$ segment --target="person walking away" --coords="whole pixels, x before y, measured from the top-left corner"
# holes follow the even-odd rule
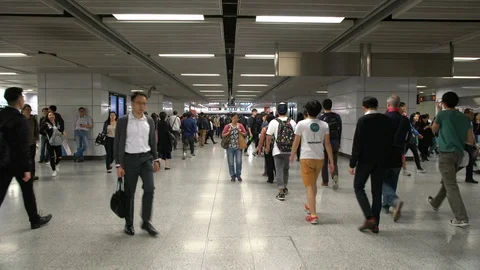
[[[142,200],[142,222],[141,229],[146,230],[152,237],[159,234],[150,222],[152,213],[152,207],[154,195],[154,173],[158,172],[160,168],[157,150],[155,124],[152,118],[144,114],[147,104],[148,97],[143,93],[136,92],[131,98],[132,111],[128,114],[119,118],[117,124],[115,132],[114,150],[117,172],[117,176],[124,179],[124,189],[127,199],[127,201],[124,232],[129,235],[135,235],[134,224],[134,207],[135,193],[139,177],[142,179],[144,192]]]
[[[277,110],[279,117],[273,121],[270,122],[267,131],[266,154],[272,153],[273,157],[274,157],[275,167],[277,171],[276,176],[277,187],[279,191],[278,195],[275,197],[280,201],[285,201],[286,196],[288,193],[289,167],[289,161],[295,134],[294,133],[296,123],[288,117],[288,107],[287,103],[283,102],[277,105]]]
[[[111,111],[109,114],[109,118],[104,122],[103,131],[103,132],[106,136],[106,141],[104,146],[106,151],[106,167],[107,173],[111,173],[112,171],[112,164],[114,160],[114,143],[116,127],[118,117],[116,113],[116,112]]]
[[[253,109],[252,112],[251,116],[247,119],[247,127],[249,135],[248,141],[247,143],[247,147],[244,151],[248,156],[248,150],[252,142],[255,142],[255,146],[258,147],[258,142],[259,138],[258,138],[260,130],[257,131],[257,113],[258,113],[257,109]],[[256,155],[255,153],[254,151],[254,155]]]
[[[404,151],[404,153],[402,156],[402,167],[403,175],[409,177],[411,177],[411,173],[407,170],[406,161],[406,151]],[[400,114],[406,117],[408,117],[407,114],[407,110],[406,103],[402,102],[400,102],[399,110]],[[411,127],[409,134],[408,132],[408,137],[406,141],[406,146],[407,146],[410,140],[413,135],[412,130],[412,128]]]
[[[325,164],[332,173],[335,169],[334,156],[330,140],[329,127],[327,123],[316,118],[322,110],[322,106],[318,100],[311,100],[304,106],[308,113],[308,118],[297,123],[295,131],[295,137],[289,162],[293,163],[296,157],[296,153],[299,147],[300,143],[302,143],[301,153],[300,158],[302,178],[306,191],[307,204],[305,204],[305,210],[307,213],[306,221],[314,225],[319,223],[316,206],[317,184],[317,180],[324,164],[325,158],[324,154],[327,153],[329,157],[329,165]]]
[[[207,144],[208,139],[212,139],[211,140],[213,144],[217,144],[214,139],[214,135],[215,129],[213,121],[211,118],[208,118],[209,128],[208,130],[206,139],[205,144]]]
[[[416,129],[422,137],[419,141],[419,147],[421,154],[422,162],[429,161],[428,156],[429,154],[429,150],[432,144],[434,136],[432,129],[428,122],[427,116],[426,115],[422,115],[420,116],[420,120],[416,125]]]
[[[332,188],[337,191],[339,183],[338,176],[338,166],[337,162],[338,158],[338,152],[340,148],[341,137],[342,133],[342,121],[340,116],[336,113],[332,112],[333,103],[331,99],[326,99],[322,102],[325,113],[317,118],[327,123],[329,127],[330,131],[330,141],[332,146],[335,169],[332,174],[333,184]],[[328,166],[324,166],[322,170],[322,186],[328,187],[329,181],[329,172]],[[325,152],[326,163],[329,164],[328,156]]]
[[[275,175],[275,165],[273,156],[271,152],[270,151],[267,155],[265,148],[266,149],[267,134],[268,124],[276,118],[273,115],[269,114],[265,115],[266,119],[266,123],[264,123],[259,139],[259,144],[257,148],[257,153],[259,154],[263,152],[266,154],[264,154],[265,164],[265,168],[266,174],[268,177],[267,183],[273,184]]]
[[[378,104],[378,100],[374,97],[364,97],[362,104],[365,115],[359,118],[356,127],[353,140],[352,153],[350,160],[349,169],[350,174],[354,176],[354,188],[357,200],[364,215],[365,219],[364,223],[359,228],[360,231],[370,230],[375,233],[379,233],[380,215],[382,204],[382,184],[389,166],[388,162],[391,158],[394,141],[394,128],[392,120],[387,116],[377,112]],[[372,202],[371,206],[368,198],[365,192],[365,185],[369,178],[371,179],[371,184]]]
[[[11,180],[15,177],[20,187],[25,208],[28,213],[31,229],[37,229],[46,224],[52,219],[52,215],[40,216],[38,213],[37,206],[31,174],[31,169],[33,165],[30,153],[30,146],[31,139],[29,136],[29,129],[27,119],[20,112],[25,103],[23,93],[23,89],[15,87],[5,89],[4,98],[9,105],[0,111],[0,148],[2,153],[0,167],[0,207],[6,196]]]
[[[206,139],[207,130],[209,129],[209,124],[207,119],[206,118],[204,112],[200,113],[200,117],[198,121],[198,127],[200,134],[200,147],[204,147]]]
[[[48,157],[47,141],[46,137],[42,134],[40,134],[40,158],[39,163],[44,163],[49,161],[50,159],[49,155]],[[43,126],[48,116],[49,109],[47,108],[43,108],[42,111],[42,115],[43,115],[40,119],[39,123],[39,127]]]
[[[399,113],[400,97],[393,95],[387,99],[387,110],[386,114],[392,121],[393,125],[394,141],[391,158],[385,177],[383,184],[383,207],[387,213],[392,206],[393,210],[392,215],[394,222],[398,221],[401,216],[401,211],[404,203],[398,196],[396,192],[400,173],[403,164],[402,159],[405,149],[406,142],[408,138],[408,134],[410,131],[409,119]]]
[[[229,171],[231,178],[231,182],[235,182],[237,179],[240,183],[244,180],[241,178],[242,168],[242,149],[240,148],[240,144],[241,136],[246,140],[247,133],[245,128],[239,121],[239,116],[237,113],[233,113],[231,118],[233,122],[225,127],[222,133],[222,137],[229,136],[229,144],[227,150],[227,156]]]
[[[410,115],[410,118],[411,134],[406,145],[405,152],[405,156],[410,149],[414,156],[414,158],[418,173],[426,173],[426,169],[425,171],[421,166],[418,147],[417,148],[418,140],[419,140],[423,138],[423,136],[417,131],[415,127],[419,121],[420,119],[420,114],[414,113]],[[404,170],[405,171],[406,170],[406,166],[405,165]]]
[[[171,128],[171,131],[175,137],[176,138],[174,142],[173,140],[173,150],[177,150],[178,140],[180,140],[181,128],[181,120],[178,116],[178,112],[176,111],[174,111],[172,117],[171,115],[168,119],[168,123]]]
[[[55,119],[55,115],[53,112],[49,112],[47,121],[45,123],[40,129],[40,132],[45,135],[48,141],[48,148],[50,159],[50,164],[52,171],[52,177],[57,177],[59,169],[59,164],[62,160],[62,144],[54,145],[50,141],[51,138],[57,136],[64,133],[64,127],[61,126],[59,121]]]
[[[221,131],[220,117],[218,116],[217,115],[214,119],[215,135],[218,137],[216,138],[220,138],[222,130]]]
[[[468,164],[465,169],[466,169],[466,175],[465,182],[468,183],[478,184],[478,181],[474,180],[473,177],[473,169],[475,162],[476,159],[478,155],[478,151],[476,151],[476,146],[475,142],[472,144],[465,144],[465,146],[464,150],[468,152],[470,157]],[[472,128],[472,132],[473,132],[473,128],[474,114],[472,109],[465,109],[464,114],[467,115],[470,121]],[[474,134],[471,135],[475,138]]]
[[[432,207],[434,211],[438,210],[445,198],[447,198],[455,218],[450,221],[450,225],[458,227],[464,227],[469,225],[469,220],[465,206],[462,199],[456,178],[456,174],[464,156],[464,148],[465,144],[474,144],[473,132],[470,119],[455,109],[459,101],[458,95],[453,92],[447,92],[442,97],[441,103],[437,107],[438,113],[432,128],[434,132],[438,132],[439,136],[439,169],[442,176],[441,187],[438,193],[435,197],[428,196],[428,202]]]
[[[303,113],[298,113],[296,121],[296,123],[298,123],[303,120],[305,119],[305,117]],[[300,161],[301,147],[301,143],[300,141],[299,148],[297,151],[297,161]]]
[[[160,119],[157,125],[158,142],[157,147],[160,159],[165,161],[165,170],[170,170],[169,162],[172,158],[171,151],[172,153],[172,141],[170,137],[172,130],[169,124],[166,120],[167,115],[164,111],[159,114]]]
[[[195,156],[195,138],[198,138],[198,129],[196,121],[193,118],[193,116],[191,112],[187,112],[187,114],[186,118],[182,123],[182,128],[183,136],[182,134],[183,146],[183,160],[185,160],[188,147],[190,147],[190,150],[191,156]]]
[[[93,121],[91,117],[86,114],[86,109],[81,106],[78,110],[79,115],[74,119],[74,132],[75,140],[77,144],[77,150],[74,154],[74,162],[84,162],[84,153],[88,148],[88,134],[89,130],[93,127]]]
[[[31,106],[29,104],[25,104],[22,110],[22,114],[26,117],[28,125],[28,129],[30,148],[30,158],[32,162],[31,175],[31,179],[35,181],[39,179],[35,174],[35,161],[37,144],[39,140],[39,125],[36,118],[31,114],[32,110]]]

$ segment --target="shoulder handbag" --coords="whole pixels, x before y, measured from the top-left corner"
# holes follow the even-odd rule
[[[230,142],[230,135],[225,135],[227,136],[222,136],[221,145],[222,148],[224,149],[228,149]]]
[[[116,192],[112,195],[110,203],[110,207],[112,210],[118,217],[123,218],[126,216],[127,197],[125,193],[122,189],[122,185],[123,181],[122,178],[118,178],[117,183]]]
[[[63,135],[58,129],[56,126],[51,127],[53,128],[52,136],[49,139],[49,144],[52,146],[61,146],[63,143],[63,139],[64,141]]]
[[[102,145],[106,145],[106,137],[107,137],[105,133],[99,133],[96,138],[95,141],[95,143],[97,146]]]
[[[238,141],[239,139],[238,145],[239,149],[243,150],[247,149],[247,144],[246,137],[241,134],[240,131],[240,127],[239,130],[239,137]]]

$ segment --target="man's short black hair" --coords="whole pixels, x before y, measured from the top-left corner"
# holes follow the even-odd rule
[[[310,100],[312,101],[308,101],[305,106],[305,109],[310,117],[315,117],[315,118],[319,115],[322,110],[322,106],[318,100]]]
[[[186,117],[188,118],[190,118],[194,115],[190,112],[186,112]]]
[[[474,111],[470,108],[467,108],[464,110],[464,114],[471,114],[469,113]]]
[[[23,89],[18,87],[10,87],[5,90],[4,97],[10,107],[16,104],[21,96],[23,95]]]
[[[53,105],[50,105],[49,108],[52,112],[56,112],[57,110],[57,106]]]
[[[332,100],[327,98],[328,99],[325,99],[322,103],[324,109],[327,110],[331,110],[333,106],[333,104]]]
[[[141,92],[136,92],[131,96],[131,100],[132,102],[136,100],[135,99],[139,96],[145,97],[148,101],[148,97],[145,93]]]
[[[403,102],[400,102],[400,103],[399,107],[403,107],[407,105]]]
[[[252,111],[252,113],[257,112],[258,112],[257,109],[254,108]]]
[[[179,113],[176,111],[177,110],[173,111],[173,115],[175,115],[175,116]]]
[[[362,106],[366,108],[367,109],[377,109],[378,107],[378,100],[374,97],[368,96],[363,99]]]
[[[442,101],[448,109],[449,108],[454,108],[458,105],[459,101],[459,99],[458,95],[454,92],[446,92],[442,97]]]
[[[48,111],[50,109],[48,107],[44,107],[42,110],[42,113],[44,111]]]
[[[83,107],[81,107],[77,110],[79,111],[82,110],[86,111],[87,110]]]

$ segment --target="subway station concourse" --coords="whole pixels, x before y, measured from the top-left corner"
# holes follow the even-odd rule
[[[41,161],[41,140],[37,142],[35,165],[37,180],[32,180],[39,214],[54,216],[49,223],[35,230],[31,229],[19,182],[12,180],[0,209],[0,270],[31,269],[387,269],[480,269],[480,187],[462,170],[457,173],[458,186],[469,217],[469,226],[457,227],[448,224],[454,217],[447,199],[436,212],[427,201],[428,196],[435,196],[442,185],[437,154],[433,148],[428,159],[421,162],[422,170],[417,169],[411,150],[406,155],[406,168],[400,172],[397,193],[404,203],[400,219],[394,223],[391,213],[381,212],[380,233],[362,232],[357,229],[365,219],[356,198],[349,164],[357,122],[364,114],[361,101],[369,95],[379,100],[378,112],[387,112],[387,99],[394,95],[405,103],[407,116],[417,112],[433,120],[440,111],[438,105],[445,93],[454,92],[459,96],[458,111],[480,113],[480,0],[167,0],[145,1],[107,0],[0,0],[0,112],[9,105],[3,97],[7,88],[20,86],[37,122],[43,116],[42,109],[55,105],[64,122],[65,136],[62,161],[52,174],[51,166]],[[112,110],[120,116],[130,115],[135,105],[130,96],[139,92],[148,96],[146,112],[171,116],[175,110],[179,116],[186,112],[221,119],[237,112],[245,122],[255,108],[260,113],[277,112],[277,104],[287,103],[289,117],[295,121],[309,101],[330,99],[342,122],[338,166],[339,188],[323,187],[319,176],[316,203],[319,225],[306,222],[304,206],[306,198],[300,163],[296,160],[290,165],[288,191],[285,201],[278,200],[277,183],[266,183],[264,159],[252,146],[241,156],[243,181],[231,181],[226,152],[221,145],[221,138],[215,135],[208,145],[195,144],[195,156],[184,156],[181,139],[167,166],[161,160],[160,171],[154,174],[155,188],[151,223],[159,233],[154,238],[141,228],[142,183],[138,184],[135,199],[134,236],[124,234],[125,221],[110,210],[110,200],[117,186],[116,161],[110,174],[106,169],[106,147],[95,142]],[[80,142],[75,139],[79,107],[84,109],[92,122],[86,132],[84,157],[73,156]],[[480,119],[473,119],[475,137],[480,134]],[[480,181],[480,170],[475,163],[473,178]],[[365,189],[369,199],[371,195],[370,180]]]

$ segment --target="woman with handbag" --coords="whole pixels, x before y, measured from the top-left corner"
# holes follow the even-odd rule
[[[231,118],[233,123],[226,125],[222,133],[222,137],[228,137],[228,141],[229,141],[227,149],[227,157],[231,181],[234,182],[237,180],[240,182],[242,181],[241,175],[242,167],[242,152],[246,147],[246,130],[244,126],[239,122],[239,116],[237,113],[233,113]]]
[[[105,142],[104,146],[106,151],[106,165],[107,173],[111,173],[112,171],[112,164],[114,160],[114,141],[117,121],[118,117],[116,113],[117,112],[111,112],[109,113],[109,117],[104,123],[103,130],[103,134],[105,134]]]
[[[175,137],[172,132],[173,131],[171,127],[166,120],[167,114],[164,112],[160,112],[160,119],[157,124],[157,132],[158,136],[157,149],[159,154],[159,158],[165,161],[165,170],[170,170],[169,164],[168,160],[172,159],[171,153],[173,146],[173,141]]]
[[[50,163],[52,170],[52,177],[56,177],[58,174],[58,165],[62,159],[62,148],[64,127],[60,125],[60,122],[56,118],[55,114],[53,112],[49,112],[47,118],[44,123],[40,130],[40,133],[46,136],[48,140],[47,144],[50,157]]]

